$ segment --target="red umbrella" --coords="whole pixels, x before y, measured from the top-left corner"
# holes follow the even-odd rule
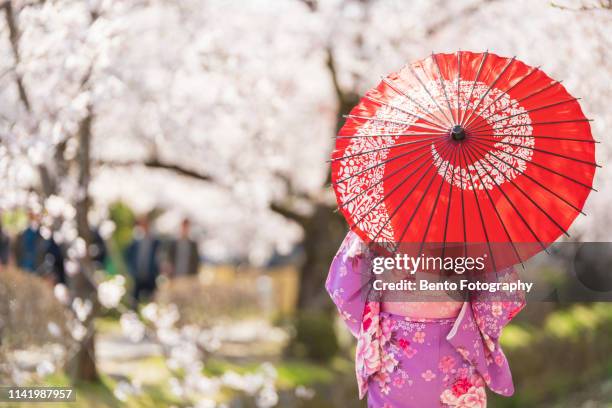
[[[336,139],[336,147],[332,155],[332,180],[339,208],[353,230],[364,240],[396,251],[401,243],[440,243],[445,247],[453,243],[484,243],[498,267],[523,261],[564,235],[581,210],[591,189],[595,170],[595,142],[592,137],[589,120],[584,115],[576,98],[572,97],[560,83],[550,78],[537,67],[533,68],[514,58],[504,58],[491,53],[460,52],[452,54],[433,54],[383,78],[377,86],[367,92],[349,114]]]

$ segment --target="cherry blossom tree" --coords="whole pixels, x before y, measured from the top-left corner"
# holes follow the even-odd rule
[[[17,0],[0,2],[4,17],[0,23],[0,92],[0,175],[2,207],[29,206],[51,208],[56,233],[70,247],[74,296],[93,304],[83,324],[87,331],[75,376],[95,379],[92,321],[97,304],[89,257],[90,225],[104,218],[107,206],[120,198],[140,212],[156,207],[167,209],[159,228],[173,229],[184,214],[196,220],[203,232],[201,242],[206,256],[219,259],[239,258],[261,266],[275,252],[285,253],[301,243],[306,257],[301,269],[300,308],[327,309],[330,305],[322,289],[328,263],[347,229],[345,223],[333,210],[335,201],[329,187],[329,169],[325,162],[333,147],[333,136],[357,98],[383,75],[431,52],[453,52],[458,49],[490,50],[502,55],[516,55],[530,65],[539,65],[554,78],[564,79],[571,93],[582,97],[587,116],[593,117],[595,138],[604,140],[604,124],[609,120],[607,75],[610,70],[610,18],[608,2],[536,2],[525,0],[398,1],[386,0],[279,0],[272,5],[263,0],[245,2],[145,0],[130,1],[108,0]],[[611,195],[610,170],[606,166],[596,174],[599,193],[591,195],[585,211],[598,217],[580,218],[573,227],[574,234],[586,240],[609,239],[607,204]],[[598,144],[598,160],[604,162],[610,155],[610,146]]]

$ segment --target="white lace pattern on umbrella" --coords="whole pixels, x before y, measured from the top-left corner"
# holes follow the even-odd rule
[[[526,111],[523,107],[496,88],[492,88],[485,96],[471,119],[477,127],[483,124],[476,116],[487,117],[486,121],[495,135],[494,150],[477,156],[482,157],[466,167],[451,163],[442,157],[432,141],[430,149],[437,171],[448,182],[462,189],[492,189],[524,172],[533,154],[534,139],[529,114],[515,115]],[[394,232],[389,213],[384,201],[385,181],[381,181],[385,174],[385,165],[374,166],[388,159],[391,146],[395,145],[400,137],[374,137],[352,138],[343,155],[349,157],[340,161],[338,179],[347,179],[337,186],[341,202],[351,201],[344,206],[360,229],[368,233],[371,239],[384,242],[393,242]],[[404,111],[383,104],[375,113],[376,120],[367,120],[357,131],[355,136],[366,136],[410,133],[417,119],[406,111],[428,119],[427,110],[443,120],[444,116],[419,83],[403,87],[416,103],[399,94],[387,103],[400,108]],[[424,84],[443,110],[447,106],[446,97],[453,108],[457,106],[456,81],[445,81],[446,95],[437,81],[430,81]],[[489,86],[481,82],[461,81],[459,107],[464,112],[467,106],[467,99],[473,87],[471,107],[476,105]],[[483,145],[478,145],[477,152],[482,153]],[[403,180],[399,174],[394,180]],[[370,153],[352,156],[366,151]],[[471,156],[477,151],[472,149]],[[374,167],[366,172],[362,170]]]

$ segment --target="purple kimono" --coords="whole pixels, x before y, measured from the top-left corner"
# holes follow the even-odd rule
[[[472,293],[470,302],[464,303],[457,317],[448,319],[416,319],[380,312],[380,302],[367,301],[366,296],[370,286],[372,254],[356,234],[349,232],[332,263],[326,284],[326,288],[352,334],[357,338],[356,361],[356,371],[360,399],[368,393],[368,407],[386,407],[426,408],[439,407],[486,408],[485,384],[495,393],[507,396],[512,395],[514,390],[508,363],[499,343],[502,328],[524,307],[523,297],[512,300],[494,300],[488,292]],[[510,279],[515,270],[511,269],[499,272],[502,277],[506,274]]]

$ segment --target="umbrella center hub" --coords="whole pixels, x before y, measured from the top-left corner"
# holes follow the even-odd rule
[[[464,128],[460,125],[454,125],[450,131],[450,135],[453,140],[460,141],[464,140],[466,137],[466,133]]]

